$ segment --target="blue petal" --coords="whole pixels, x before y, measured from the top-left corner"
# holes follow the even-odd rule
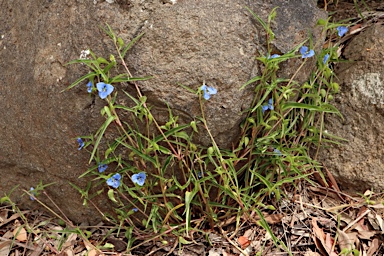
[[[271,59],[276,58],[282,56],[278,54],[273,54],[273,55],[266,58]]]
[[[316,54],[315,53],[314,50],[311,49],[306,55],[307,58],[312,57]]]
[[[208,86],[207,89],[208,93],[211,95],[215,95],[217,93],[217,89],[213,87]]]
[[[34,195],[35,195],[34,188],[35,187],[31,187],[30,189],[30,193]],[[34,196],[30,196],[30,200],[34,201],[35,200]]]
[[[326,64],[330,56],[329,54],[326,54],[323,59],[323,64]]]
[[[203,96],[205,100],[209,100],[211,96],[217,93],[217,89],[213,87],[208,86],[204,84],[199,88],[203,91]]]
[[[112,85],[104,83],[105,82],[100,82],[96,84],[97,89],[99,92],[99,96],[101,99],[105,99],[107,96],[113,92],[114,88]]]
[[[81,138],[77,138],[77,142],[79,143],[79,147],[78,150],[81,150],[84,146],[85,144]]]
[[[305,55],[308,50],[308,47],[304,46],[302,46],[299,51],[301,51],[299,52],[303,55]]]
[[[310,49],[306,46],[302,46],[299,50],[302,55],[302,58],[308,58],[314,56],[315,53],[314,50]]]
[[[135,212],[137,212],[139,210],[136,208],[131,209]]]
[[[304,53],[302,53],[302,58],[308,58],[314,56],[315,54],[314,50],[310,49],[310,50]]]
[[[105,171],[108,167],[108,166],[109,165],[100,163],[98,166],[98,170],[100,174],[101,173]]]
[[[87,84],[87,89],[88,93],[91,93],[92,92],[93,84],[90,80]]]
[[[140,172],[140,173],[132,175],[131,179],[133,183],[135,183],[139,185],[139,186],[143,186],[145,182],[146,177],[146,173],[144,172]]]
[[[281,156],[282,156],[282,155],[281,151],[275,148],[273,151],[276,155]]]
[[[267,105],[263,105],[262,108],[262,113],[265,114],[263,113],[269,109],[269,106]]]
[[[205,100],[209,100],[211,96],[209,93],[204,92],[203,97]]]
[[[111,177],[114,178],[116,180],[120,180],[121,179],[121,175],[118,173],[115,174]]]
[[[117,173],[112,176],[112,177],[108,179],[106,183],[110,186],[114,188],[118,188],[120,184],[121,175],[118,173]]]
[[[339,26],[338,28],[337,26],[338,36],[342,37],[343,36],[348,32],[348,28],[344,26]]]

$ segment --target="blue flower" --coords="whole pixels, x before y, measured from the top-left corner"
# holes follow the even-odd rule
[[[218,90],[213,87],[208,86],[204,84],[199,88],[203,91],[203,96],[205,100],[209,100],[211,96],[216,94]]]
[[[344,36],[348,31],[348,28],[344,26],[339,26],[338,28],[337,26],[338,36],[340,37]]]
[[[98,168],[99,173],[101,173],[105,171],[108,167],[108,165],[107,164],[99,163]]]
[[[137,212],[139,210],[136,208],[131,209],[134,211],[132,212]]]
[[[132,178],[132,182],[138,184],[139,186],[143,186],[145,182],[146,177],[146,173],[144,172],[140,172],[140,173],[132,175],[131,180]]]
[[[281,156],[282,156],[282,155],[281,151],[275,148],[274,149],[273,151],[276,155]]]
[[[108,185],[114,188],[118,188],[120,184],[121,175],[118,173],[115,174],[106,181]]]
[[[314,56],[315,53],[314,50],[310,49],[306,46],[302,46],[299,51],[300,51],[301,55],[302,53],[302,58],[308,58]]]
[[[263,113],[269,109],[272,110],[274,110],[273,101],[273,100],[271,97],[268,101],[268,104],[267,105],[263,105],[262,108],[262,113],[265,114]]]
[[[81,150],[85,145],[84,141],[80,138],[77,138],[77,142],[79,143],[79,147],[78,150]]]
[[[114,88],[112,85],[104,83],[105,82],[100,82],[96,84],[97,90],[99,91],[99,95],[101,99],[104,99],[113,92]]]
[[[88,93],[91,93],[93,88],[93,83],[90,81],[89,81],[86,86],[87,86],[87,89]]]
[[[274,54],[270,56],[268,54],[267,59],[271,59],[276,58],[282,56],[278,54]]]
[[[325,56],[323,58],[323,64],[326,64],[330,56],[329,54],[325,54]]]
[[[30,190],[31,195],[32,194],[30,197],[30,200],[34,201],[35,199],[35,197],[33,196],[32,195],[37,195],[36,194],[36,192],[34,192],[34,187],[31,187]]]
[[[197,174],[197,175],[200,180],[203,176],[203,172],[199,171]]]

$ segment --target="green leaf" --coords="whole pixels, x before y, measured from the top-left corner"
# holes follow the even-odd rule
[[[116,65],[116,62],[113,62],[113,61],[109,63],[103,70],[104,73],[108,73],[110,69]]]
[[[78,79],[73,83],[65,89],[60,92],[62,92],[66,90],[68,90],[74,87],[80,83],[85,80],[90,80],[94,79],[94,78],[97,74],[93,72],[91,73],[89,73],[83,76]]]
[[[115,198],[114,194],[114,190],[113,189],[109,189],[108,192],[108,196],[110,200],[118,204],[118,202]]]
[[[121,48],[124,46],[124,42],[122,38],[118,37],[117,39],[117,43],[120,49]]]
[[[107,118],[107,119],[97,132],[98,135],[90,158],[89,163],[91,163],[94,157],[99,146],[101,140],[107,128],[115,119],[114,115]]]
[[[190,139],[190,138],[186,132],[184,131],[180,131],[182,132],[177,132],[173,135],[176,137],[181,138],[187,141],[191,140]]]
[[[249,8],[247,7],[245,7],[254,17],[263,27],[267,33],[270,30],[267,24],[258,16]]]
[[[191,242],[193,241],[189,241],[185,240],[182,236],[179,236],[178,239],[179,239],[179,243],[183,244],[184,245],[193,243]],[[188,233],[188,228],[187,231]]]
[[[98,64],[109,64],[109,63],[106,59],[102,57],[98,57],[97,60]]]
[[[322,106],[317,106],[303,103],[289,102],[285,103],[284,103],[280,106],[283,111],[293,108],[304,109],[312,111],[324,112],[329,113],[333,113],[338,115],[341,116],[340,112],[333,106],[327,103],[320,105]]]
[[[129,77],[129,75],[125,74],[120,74],[114,77],[110,80],[110,83],[119,83],[123,82],[140,81],[144,81],[153,78],[152,76],[142,77]]]
[[[197,124],[196,126],[196,121],[191,121],[190,124],[192,128],[194,131],[194,132],[198,133]]]
[[[248,81],[243,85],[240,87],[240,90],[243,90],[246,86],[262,79],[262,78],[261,76],[257,76],[255,77],[254,77]]]
[[[106,25],[107,29],[100,27],[113,41],[115,44],[116,40],[116,36],[115,36],[113,31],[107,22]]]
[[[161,135],[157,136],[154,140],[154,142],[158,142],[164,139],[164,136],[167,138],[172,135],[184,129],[189,127],[189,124],[185,124],[187,125],[181,125],[177,127],[171,129],[165,132],[164,135],[165,136]]]
[[[177,84],[180,86],[193,94],[194,94],[198,93],[194,90],[188,87],[183,85],[184,84]]]
[[[127,44],[127,45],[123,50],[121,54],[122,56],[122,58],[124,58],[127,51],[141,38],[144,34],[145,33],[142,33],[140,34]]]
[[[116,140],[123,146],[131,150],[134,154],[138,156],[142,159],[146,161],[150,162],[155,166],[157,167],[158,165],[157,161],[153,158],[149,156],[142,152],[141,152],[132,146],[119,139]]]
[[[185,209],[184,213],[186,217],[186,230],[187,234],[188,234],[190,226],[191,214],[191,203],[198,190],[198,187],[195,187],[193,191],[186,191],[185,194]]]

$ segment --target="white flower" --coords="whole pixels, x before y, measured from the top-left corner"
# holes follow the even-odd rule
[[[80,55],[79,59],[87,59],[87,58],[90,53],[90,51],[88,50],[82,50]]]

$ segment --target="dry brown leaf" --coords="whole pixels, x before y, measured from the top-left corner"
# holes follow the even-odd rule
[[[334,244],[334,240],[331,236],[330,233],[326,233],[325,243],[323,244],[328,254],[328,255],[333,256],[338,256],[338,254],[333,251],[332,250]]]
[[[27,234],[26,230],[22,227],[18,227],[13,230],[13,234],[16,239],[17,240],[21,242],[23,242],[27,241]]]
[[[220,248],[211,248],[208,255],[211,256],[220,256],[222,255],[222,251],[224,251]]]
[[[66,241],[63,245],[64,248],[67,247],[71,246],[72,248],[75,243],[74,241],[78,240],[77,239],[77,234],[73,233],[71,234],[70,234]]]
[[[381,203],[373,205],[368,205],[368,207],[378,209],[384,209],[384,205]]]
[[[9,230],[4,234],[3,234],[2,238],[11,239],[14,237],[13,232]]]
[[[91,249],[88,253],[88,256],[94,256],[98,255],[98,253],[95,249]]]
[[[250,245],[250,240],[248,240],[248,237],[242,236],[241,235],[238,239],[238,242],[242,249],[244,249]]]
[[[330,181],[331,185],[336,191],[341,192],[341,190],[340,190],[336,181],[336,180],[333,175],[328,169],[329,168],[325,168],[326,170],[327,175]]]
[[[325,255],[326,253],[324,250],[322,243],[323,240],[324,242],[325,235],[322,229],[319,228],[316,221],[316,218],[314,218],[312,219],[312,223],[313,237],[314,235],[313,239],[317,248]]]
[[[275,224],[280,223],[282,219],[285,216],[282,214],[269,214],[271,215],[264,216],[265,221],[269,224]]]
[[[72,248],[68,248],[64,250],[58,255],[62,256],[60,255],[70,256],[74,256],[74,253]]]
[[[304,256],[321,256],[319,253],[310,251],[306,251],[308,252],[305,252]]]
[[[361,24],[357,24],[355,25],[351,27],[350,26],[350,30],[349,34],[355,34],[359,32],[363,29]]]
[[[86,248],[88,251],[88,256],[98,256],[105,255],[103,254],[99,251],[90,243],[86,241],[84,241],[84,244]]]
[[[345,232],[341,230],[337,229],[338,238],[338,242],[340,249],[340,250],[345,249],[350,250],[355,249],[355,245],[354,244],[357,236],[356,232],[348,233]]]
[[[365,231],[358,231],[358,236],[361,240],[362,239],[370,240],[372,236],[376,235],[378,233],[375,231],[369,231],[363,230]]]
[[[384,231],[384,222],[381,216],[377,214],[376,217],[377,220],[380,227],[381,231]]]
[[[327,189],[315,187],[309,187],[309,189],[313,192],[317,194],[320,194],[325,197],[322,197],[322,199],[327,198],[332,198],[338,202],[338,205],[341,200],[337,193],[333,191],[331,191]]]
[[[362,213],[359,213],[355,220],[354,220],[347,225],[343,230],[345,232],[349,229],[353,228],[359,231],[363,230],[367,230],[368,229],[365,225],[363,221],[362,225],[360,221],[365,217],[365,216],[369,214],[371,210],[367,209]]]
[[[74,250],[74,245],[77,238],[77,234],[73,233],[71,234],[70,234],[66,241],[63,245],[63,248],[65,248],[63,252],[66,253],[67,256],[73,256],[75,255]]]
[[[338,57],[340,57],[342,52],[342,50],[344,47],[344,45],[342,44],[340,44],[336,52]]]
[[[365,222],[364,224],[365,220],[362,215],[368,210],[368,208],[364,206],[362,206],[359,210],[357,217],[357,218],[361,217],[361,218],[357,223],[361,224],[360,225],[363,229],[364,230],[368,230],[368,228],[365,224]]]
[[[330,256],[337,256],[337,253],[333,252],[332,249],[334,241],[333,240],[330,236],[330,234],[325,234],[323,230],[322,229],[318,227],[316,218],[313,218],[312,221],[312,226],[313,232],[315,236],[318,239],[314,239],[315,243],[315,244],[320,251]]]
[[[245,231],[243,235],[244,236],[248,238],[250,240],[254,240],[255,234],[256,236],[256,231],[253,229],[249,229]]]
[[[0,224],[4,222],[7,218],[8,214],[8,210],[6,209],[2,210],[0,212]]]
[[[4,221],[0,223],[0,228],[3,224],[4,225],[10,222],[11,221],[12,221],[19,218],[22,215],[24,215],[28,213],[30,211],[21,211],[23,212],[13,214],[12,216],[7,219],[3,220]]]
[[[12,241],[4,241],[0,243],[0,256],[8,256],[10,252],[11,248]]]
[[[372,243],[369,248],[367,252],[367,256],[371,256],[374,255],[378,248],[379,248],[380,244],[378,239],[376,238],[374,239],[373,239]]]

